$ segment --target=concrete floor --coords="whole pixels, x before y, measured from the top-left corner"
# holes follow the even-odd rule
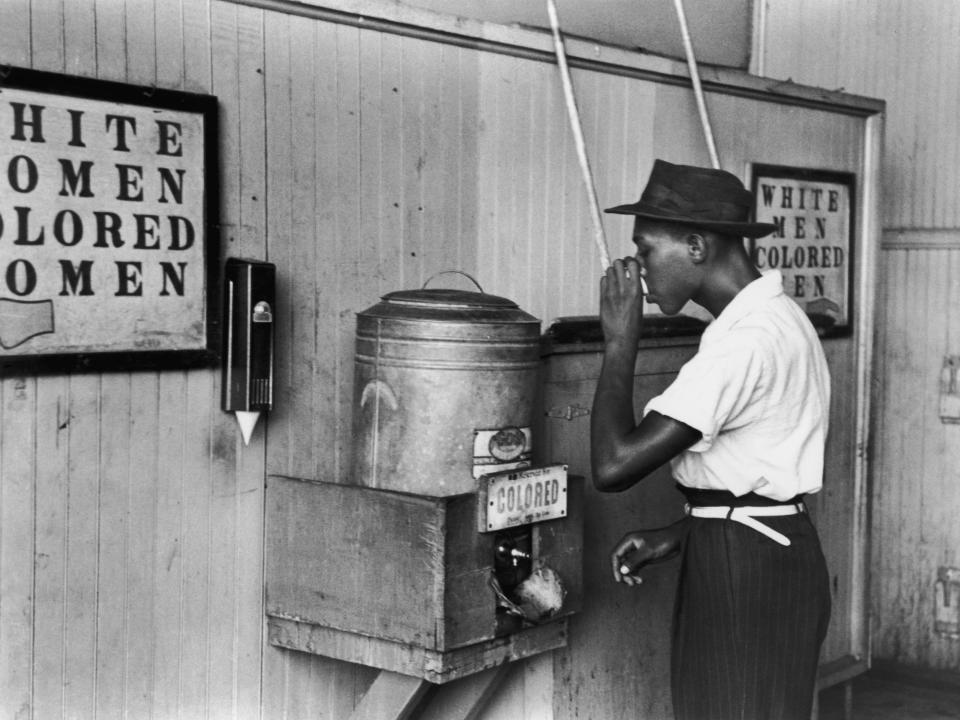
[[[894,666],[882,665],[852,680],[852,715],[847,719],[844,711],[846,700],[843,685],[829,688],[821,693],[819,720],[947,720],[960,719],[960,673],[927,673],[901,669]]]

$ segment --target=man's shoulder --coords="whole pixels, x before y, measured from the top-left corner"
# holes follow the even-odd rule
[[[736,322],[730,331],[741,332],[748,334],[753,333],[759,336],[775,336],[786,333],[798,333],[807,334],[811,331],[815,333],[812,323],[797,302],[785,294],[781,294],[753,308]]]
[[[745,319],[728,328],[723,333],[713,336],[707,343],[702,343],[696,357],[699,361],[708,363],[717,369],[721,367],[745,367],[746,365],[765,364],[775,355],[778,339],[767,324]]]
[[[780,301],[768,303],[756,308],[738,320],[724,335],[721,342],[743,348],[744,352],[760,352],[765,355],[774,356],[795,352],[800,348],[818,342],[815,330],[807,317],[795,302],[786,296],[781,296]]]

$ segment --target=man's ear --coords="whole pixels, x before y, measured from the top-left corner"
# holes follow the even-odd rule
[[[707,241],[704,236],[698,233],[690,233],[686,239],[688,254],[692,261],[696,264],[702,263],[707,259],[708,250]]]

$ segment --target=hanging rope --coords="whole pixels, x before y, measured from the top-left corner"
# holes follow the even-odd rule
[[[579,163],[588,195],[595,240],[600,256],[601,267],[605,270],[610,264],[610,260],[592,175],[587,157],[580,119],[575,99],[564,47],[559,28],[559,21],[554,0],[547,0],[547,8],[553,35],[555,50],[561,73],[561,78],[569,121],[573,132]]]
[[[554,0],[546,0],[557,60],[561,75],[561,79],[567,112],[575,143],[579,163],[588,197],[592,221],[594,228],[594,237],[600,257],[601,266],[604,270],[610,265],[610,261],[592,174],[587,156],[580,118],[575,98],[563,42],[559,27],[559,19]],[[700,118],[712,166],[719,170],[720,164],[699,75],[698,68],[687,23],[682,0],[674,0],[681,31],[688,66]]]
[[[709,119],[699,76],[698,68],[686,19],[682,0],[674,0],[674,2],[680,25],[687,61],[701,122],[713,168],[719,169],[720,165],[711,125]]]

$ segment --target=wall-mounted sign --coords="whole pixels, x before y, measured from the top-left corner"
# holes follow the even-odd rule
[[[755,197],[755,217],[757,221],[777,224],[777,229],[773,234],[750,241],[749,249],[754,262],[761,271],[777,269],[783,273],[785,291],[804,309],[821,336],[836,336],[850,333],[853,298],[853,235],[855,176],[849,173],[755,164],[752,168],[752,187]]]
[[[478,483],[478,531],[487,532],[564,517],[567,512],[567,465],[551,465],[537,468],[524,468],[480,476]]]
[[[216,360],[218,246],[215,235],[218,199],[216,142],[217,104],[214,97],[9,68],[0,68],[0,368],[4,373],[47,370],[156,368],[207,364]]]

